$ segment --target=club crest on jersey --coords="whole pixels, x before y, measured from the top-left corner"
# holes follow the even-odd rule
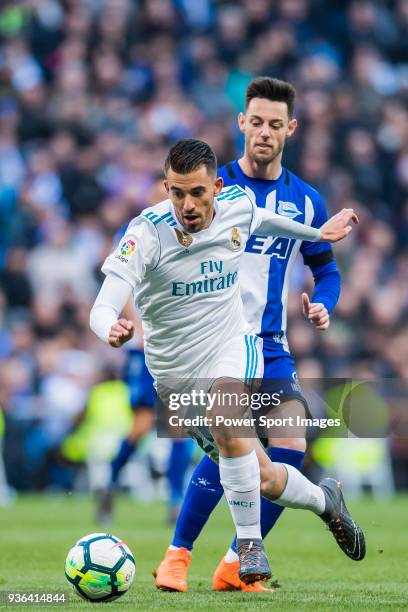
[[[120,253],[117,253],[115,257],[121,261],[128,264],[129,258],[135,251],[136,249],[136,244],[132,239],[128,239],[121,244],[120,249]]]
[[[193,240],[192,236],[183,232],[176,228],[175,227],[175,231],[177,238],[178,242],[184,247],[187,248],[192,244]]]
[[[239,231],[237,227],[233,227],[231,231],[231,234],[230,247],[232,251],[236,251],[240,249],[242,243],[241,238]]]
[[[297,208],[296,204],[292,202],[279,200],[277,210],[278,214],[293,219],[300,214],[301,214],[301,211]]]

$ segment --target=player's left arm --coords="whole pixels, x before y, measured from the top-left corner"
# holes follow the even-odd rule
[[[328,328],[330,324],[330,316],[334,309],[340,296],[341,284],[341,278],[336,263],[331,246],[329,244],[304,241],[301,246],[300,250],[303,256],[304,264],[308,266],[313,274],[314,282],[314,290],[311,300],[306,292],[302,294],[302,299],[303,313],[314,326],[320,330],[324,330]],[[326,222],[328,217],[326,207],[320,195],[317,195],[314,200],[314,217],[311,225],[315,227],[320,227]]]
[[[345,238],[352,230],[352,223],[358,223],[358,219],[353,209],[343,209],[319,227],[308,226],[277,214],[267,209],[259,208],[254,205],[254,209],[252,221],[250,229],[250,234],[259,233],[266,235],[277,236],[311,242],[336,242]]]

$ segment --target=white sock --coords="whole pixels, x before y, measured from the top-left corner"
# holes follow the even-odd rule
[[[230,548],[229,548],[224,559],[226,563],[233,563],[240,560],[239,559],[238,554]]]
[[[323,513],[325,509],[325,497],[322,489],[310,481],[298,470],[292,466],[287,464],[283,464],[287,471],[287,482],[284,490],[278,499],[275,499],[274,502],[285,507],[308,509],[319,515]]]
[[[235,526],[238,538],[261,539],[260,522],[260,474],[259,463],[255,451],[253,451],[247,455],[234,458],[225,458],[220,455],[219,462],[221,483],[224,489],[225,496],[229,505]]]
[[[169,545],[168,549],[171,550],[178,550],[180,547],[175,546],[171,544],[172,545]]]

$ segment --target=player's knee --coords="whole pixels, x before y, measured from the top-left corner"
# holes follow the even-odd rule
[[[240,456],[248,453],[252,450],[246,440],[239,439],[218,433],[217,435],[214,435],[215,441],[219,450],[220,454],[225,457],[231,457]]]

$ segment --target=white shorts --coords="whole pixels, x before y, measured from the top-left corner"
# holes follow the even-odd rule
[[[220,347],[215,357],[201,366],[199,372],[196,373],[196,378],[214,380],[221,378],[229,378],[238,379],[248,383],[254,379],[262,379],[264,367],[263,358],[263,340],[259,336],[252,334],[246,334],[233,338],[225,344]]]
[[[152,373],[155,379],[155,385],[158,390],[162,384],[175,391],[186,392],[195,386],[196,381],[203,381],[204,387],[210,388],[214,381],[221,378],[230,378],[242,381],[246,384],[255,379],[262,379],[264,370],[263,351],[263,339],[254,334],[244,334],[234,337],[219,346],[218,350],[212,354],[210,358],[202,362],[197,369],[188,369],[156,377],[154,371]]]
[[[263,360],[263,342],[261,338],[252,334],[247,334],[233,337],[226,343],[221,345],[211,360],[203,362],[199,368],[190,372],[184,377],[158,380],[157,385],[158,394],[165,407],[170,406],[170,397],[179,394],[191,394],[193,390],[208,392],[215,381],[224,378],[242,381],[252,389],[254,379],[260,381],[263,376],[264,365]],[[218,451],[212,435],[208,427],[204,423],[196,426],[189,427],[186,432],[197,441],[201,448],[216,461],[218,460]],[[177,414],[184,417],[185,413],[181,407]]]

